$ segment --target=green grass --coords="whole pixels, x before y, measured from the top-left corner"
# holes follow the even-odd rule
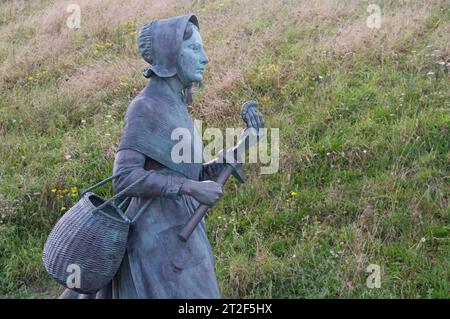
[[[450,293],[450,221],[449,198],[450,118],[449,69],[437,63],[429,45],[437,26],[449,17],[448,9],[434,12],[426,21],[424,30],[399,43],[395,55],[377,48],[358,51],[343,63],[338,57],[321,54],[320,42],[311,52],[302,47],[302,40],[317,36],[314,20],[303,29],[288,26],[282,30],[276,42],[246,68],[244,83],[235,85],[222,95],[233,105],[238,105],[243,97],[258,98],[268,126],[280,128],[280,172],[272,175],[259,175],[257,166],[248,163],[245,168],[248,181],[241,187],[234,181],[227,184],[224,197],[209,214],[207,221],[210,239],[215,253],[217,273],[223,296],[235,298],[448,298]],[[130,22],[113,29],[104,40],[73,38],[80,51],[78,59],[64,69],[50,64],[29,74],[22,70],[0,86],[0,295],[7,297],[39,298],[57,296],[61,289],[48,278],[41,261],[42,248],[47,235],[65,208],[72,206],[76,197],[71,196],[71,186],[83,189],[111,174],[116,144],[121,133],[124,112],[131,98],[145,83],[139,73],[115,91],[98,92],[81,106],[78,95],[58,93],[59,84],[68,72],[94,61],[112,61],[126,57],[126,46],[136,25]],[[366,269],[372,263],[382,267],[381,289],[366,288]],[[258,34],[270,25],[270,19],[258,18],[253,25],[246,25],[244,31],[247,35]],[[26,29],[17,29],[17,45],[24,45],[34,33]],[[101,193],[108,197],[112,189],[105,187]],[[3,14],[2,24],[14,19]],[[333,25],[324,28],[333,35]],[[236,126],[237,118],[226,120]],[[208,122],[209,126],[225,125]]]

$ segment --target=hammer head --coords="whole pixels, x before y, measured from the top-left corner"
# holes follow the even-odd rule
[[[234,160],[231,160],[227,161],[227,156],[229,156],[230,154],[227,155],[227,151],[228,150],[224,149],[220,151],[217,158],[219,163],[225,163],[233,168],[232,174],[240,183],[244,183],[245,181],[245,177],[244,173],[242,169],[242,163],[240,163]]]

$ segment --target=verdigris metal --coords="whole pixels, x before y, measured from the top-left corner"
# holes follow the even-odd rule
[[[256,101],[247,101],[242,108],[241,116],[248,126],[242,133],[238,144],[227,150],[223,150],[219,155],[217,160],[227,165],[225,167],[214,181],[223,186],[227,180],[233,174],[241,184],[245,182],[245,177],[242,168],[242,160],[245,155],[245,151],[249,149],[252,145],[252,142],[256,143],[262,135],[262,131],[258,129],[264,127],[264,120],[262,114],[257,109],[258,105]],[[184,241],[188,240],[191,234],[202,220],[209,208],[206,204],[200,204],[197,208],[193,215],[185,226],[183,227],[178,235],[180,239]],[[251,121],[256,120],[256,123],[252,124],[258,126],[252,126]],[[254,136],[254,139],[250,138],[250,134]]]
[[[204,68],[208,60],[204,51],[198,27],[198,19],[193,15],[187,15],[152,22],[141,29],[139,38],[141,55],[152,65],[143,75],[152,78],[145,88],[131,103],[127,111],[123,136],[114,162],[114,174],[123,173],[113,185],[118,193],[144,175],[144,179],[129,190],[125,195],[133,197],[127,209],[127,215],[132,219],[142,206],[151,201],[148,208],[131,227],[125,257],[118,272],[110,284],[95,295],[81,295],[69,290],[62,293],[61,298],[221,298],[214,270],[214,257],[207,236],[204,219],[187,242],[178,240],[177,233],[192,215],[199,203],[212,205],[222,194],[220,185],[212,181],[201,181],[210,177],[210,172],[216,172],[220,164],[204,166],[195,163],[175,164],[171,159],[171,149],[175,142],[171,140],[171,128],[180,127],[188,129],[192,136],[198,136],[186,108],[192,83],[201,81]],[[193,144],[202,142],[199,137],[193,139]],[[192,152],[199,150],[192,145]]]

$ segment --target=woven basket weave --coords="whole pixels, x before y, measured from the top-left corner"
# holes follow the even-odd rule
[[[117,272],[124,256],[131,222],[122,211],[120,207],[113,204],[112,200],[123,194],[127,190],[143,179],[140,179],[110,199],[106,200],[89,191],[118,176],[115,175],[95,185],[84,192],[79,200],[56,224],[49,235],[45,245],[42,259],[47,272],[59,283],[77,292],[87,294],[95,293],[109,283]],[[79,268],[79,285],[74,286],[69,283],[73,277],[73,267]],[[149,200],[137,214],[134,220],[143,212],[150,202]]]

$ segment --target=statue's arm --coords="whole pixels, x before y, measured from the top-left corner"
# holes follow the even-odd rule
[[[180,194],[180,189],[186,179],[186,178],[170,175],[161,174],[154,170],[145,170],[144,167],[146,159],[145,155],[139,152],[129,149],[124,149],[116,153],[114,165],[114,174],[122,173],[113,183],[115,191],[118,192],[126,188],[144,175],[146,176],[143,180],[135,185],[124,194],[125,196],[140,197],[160,197],[158,196],[173,198]]]

